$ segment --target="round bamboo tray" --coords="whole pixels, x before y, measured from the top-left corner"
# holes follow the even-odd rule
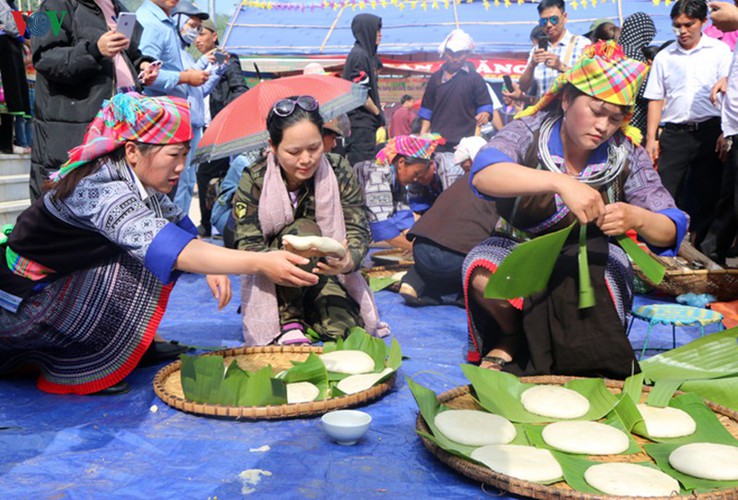
[[[657,285],[650,281],[642,272],[638,266],[634,265],[634,271],[639,278],[652,287],[661,292],[671,295],[676,296],[688,293],[703,294],[712,294],[720,301],[729,301],[738,299],[738,269],[734,268],[715,270],[683,270],[667,269],[662,282]]]
[[[367,282],[371,278],[389,277],[399,272],[403,272],[408,270],[411,264],[398,264],[400,265],[384,266],[376,266],[360,270],[367,280]],[[392,284],[385,289],[394,292],[399,292],[400,286],[400,281]]]
[[[181,362],[177,361],[162,368],[156,375],[153,382],[155,394],[169,406],[185,412],[203,416],[245,419],[279,419],[318,416],[333,410],[357,406],[373,401],[388,392],[395,383],[396,374],[386,381],[369,389],[355,394],[311,402],[254,407],[231,406],[193,402],[185,399],[181,383]],[[246,347],[216,351],[204,355],[219,355],[224,357],[227,365],[235,358],[241,368],[248,371],[256,371],[271,364],[274,375],[293,366],[290,361],[304,361],[310,353],[322,354],[322,347],[304,346],[266,346],[264,347]]]
[[[560,499],[593,500],[624,498],[604,495],[595,495],[574,490],[565,481],[547,485],[517,479],[495,472],[488,468],[444,451],[427,438],[420,436],[426,448],[442,462],[463,475],[479,482],[493,486],[504,492],[538,499],[555,500]],[[438,395],[438,402],[456,409],[482,409],[471,395],[472,386],[461,386]],[[707,405],[716,413],[720,421],[732,435],[738,437],[738,413],[732,410],[712,402],[706,401]],[[588,460],[610,462],[654,462],[644,451],[636,454],[603,456],[589,456]],[[734,500],[738,499],[738,487],[706,493],[692,494],[688,498]],[[556,384],[563,385],[575,377],[551,376],[521,377],[522,382],[541,384]],[[416,430],[431,434],[430,430],[419,412],[416,421]],[[623,382],[605,380],[606,386],[614,393],[619,393],[623,386]],[[633,435],[636,441],[640,444],[651,442],[639,436]],[[651,387],[644,387],[643,401]],[[645,500],[638,497],[626,497],[630,500],[636,499]]]
[[[383,250],[375,252],[370,255],[372,262],[378,265],[390,266],[399,265],[404,265],[409,266],[415,264],[412,255],[404,255],[404,250],[397,248],[390,248],[392,249]]]

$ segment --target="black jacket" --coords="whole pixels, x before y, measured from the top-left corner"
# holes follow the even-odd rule
[[[104,100],[112,97],[116,91],[114,60],[102,56],[97,46],[98,38],[109,29],[101,10],[93,0],[46,0],[41,4],[40,12],[53,11],[66,11],[58,36],[51,29],[47,35],[32,37],[33,62],[37,72],[35,101],[34,144],[32,155],[32,170],[57,170],[67,159],[67,151],[81,143],[87,126],[101,108]],[[138,24],[129,47],[123,55],[135,79],[139,72],[141,62],[154,60],[142,55],[138,48],[141,28]],[[116,13],[126,10],[118,0],[112,0]]]
[[[372,14],[359,14],[353,18],[351,28],[356,41],[346,60],[342,77],[345,79],[368,87],[368,93],[375,105],[381,109],[377,80],[379,67],[381,69],[381,62],[377,54],[376,36],[381,26],[381,18]],[[383,124],[382,112],[377,117],[362,106],[348,113],[352,127],[366,127],[375,129]]]
[[[239,58],[236,54],[231,53],[226,71],[212,90],[210,96],[210,112],[212,118],[224,108],[228,104],[241,94],[245,93],[248,89],[242,73],[242,69]]]

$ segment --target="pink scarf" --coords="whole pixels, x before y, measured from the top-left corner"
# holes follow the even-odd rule
[[[280,327],[275,286],[269,279],[262,275],[241,275],[243,333],[246,346],[270,344],[280,333]],[[266,241],[294,221],[294,213],[288,192],[273,154],[269,152],[264,182],[259,203],[258,214],[262,232]],[[316,220],[323,236],[331,237],[339,242],[345,240],[345,222],[342,209],[338,183],[332,168],[324,154],[314,177],[316,204]],[[337,279],[355,301],[359,304],[366,331],[375,336],[384,337],[390,333],[388,325],[380,321],[373,294],[366,281],[359,271],[343,275],[338,275]]]

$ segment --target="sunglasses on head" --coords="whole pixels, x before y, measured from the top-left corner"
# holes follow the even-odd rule
[[[317,110],[319,106],[318,100],[311,96],[300,96],[296,98],[292,98],[282,99],[276,102],[273,107],[272,110],[277,116],[284,117],[290,116],[298,106],[305,111],[311,112]]]
[[[551,17],[546,17],[540,18],[538,23],[540,27],[545,27],[548,22],[549,24],[549,22],[554,26],[558,25],[560,21],[560,17],[558,16],[549,16]]]

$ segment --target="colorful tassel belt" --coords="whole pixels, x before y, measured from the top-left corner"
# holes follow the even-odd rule
[[[33,281],[38,281],[43,279],[50,275],[55,273],[55,271],[32,260],[23,257],[14,252],[8,245],[5,251],[7,267],[15,274]]]

